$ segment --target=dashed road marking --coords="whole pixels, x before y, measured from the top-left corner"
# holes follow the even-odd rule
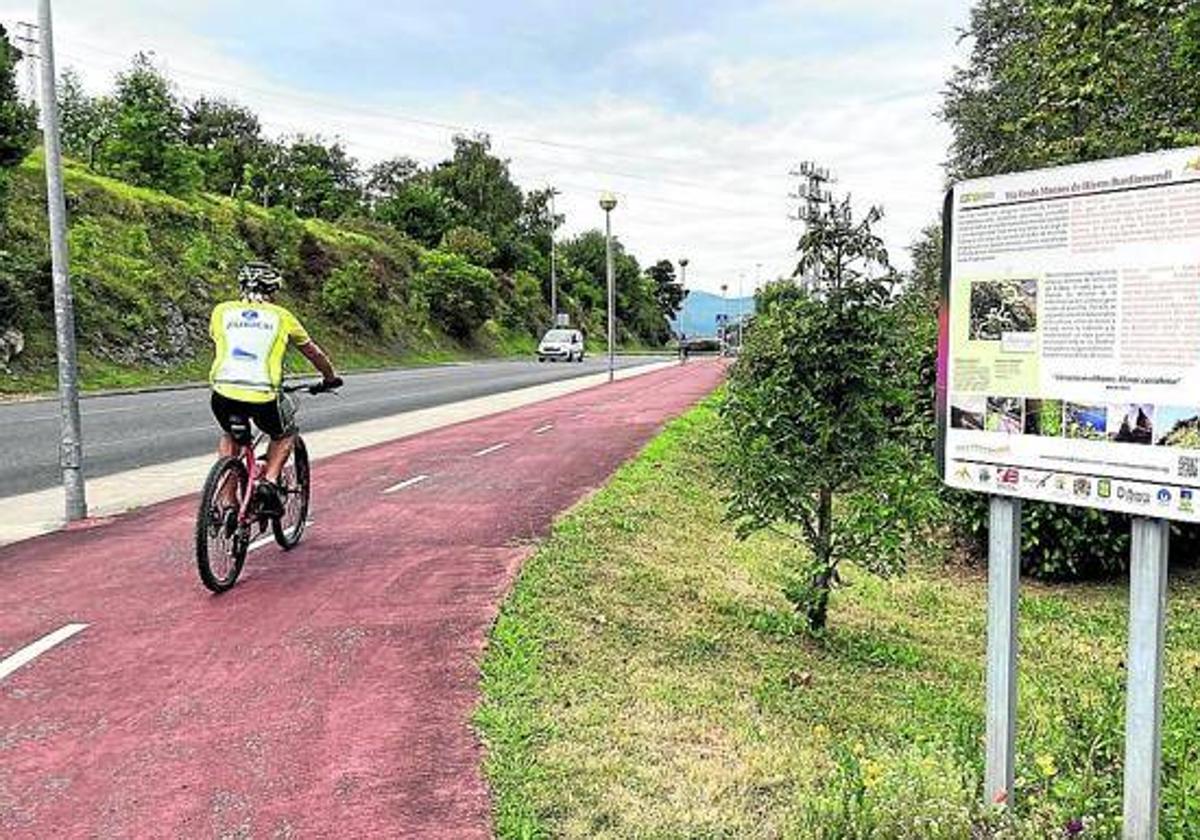
[[[0,662],[0,679],[4,678],[46,652],[89,626],[83,623],[73,623],[64,626],[21,649]]]
[[[268,534],[251,543],[247,548],[247,553],[260,549],[275,542],[273,534]],[[306,521],[306,529],[313,527],[314,521],[310,519]]]
[[[508,442],[503,442],[487,447],[474,453],[472,457],[482,457],[508,447],[511,444]]]
[[[550,431],[554,428],[554,424],[550,423],[537,428],[533,430],[533,434],[540,435],[546,433]]]
[[[429,479],[430,475],[422,474],[404,480],[381,491],[385,494],[391,494],[407,488],[421,483]]]

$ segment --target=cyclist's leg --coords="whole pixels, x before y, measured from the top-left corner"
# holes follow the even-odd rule
[[[284,395],[278,401],[263,404],[254,419],[259,428],[270,437],[264,469],[264,478],[268,481],[276,483],[293,449],[296,432],[294,421],[294,406]]]
[[[229,400],[214,392],[211,397],[210,406],[213,414],[222,430],[218,443],[217,451],[218,457],[232,457],[236,455],[238,450],[237,444],[230,431],[230,424],[234,407]],[[237,487],[232,483],[227,483],[221,490],[220,500],[225,504],[232,506],[237,505]]]

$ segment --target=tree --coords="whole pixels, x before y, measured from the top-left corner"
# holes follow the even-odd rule
[[[442,239],[440,247],[443,251],[459,254],[475,265],[487,267],[491,265],[496,256],[496,249],[487,235],[473,228],[466,226],[459,226],[448,230]]]
[[[673,318],[680,309],[687,294],[686,290],[676,281],[674,264],[669,260],[660,260],[645,271],[654,283],[653,293],[659,309],[664,316],[669,319]]]
[[[261,126],[257,115],[246,107],[221,99],[203,97],[185,107],[183,134],[185,142],[197,152],[200,166],[204,175],[204,188],[208,191],[230,196],[235,196],[246,182],[248,168],[262,147]]]
[[[183,111],[169,81],[153,64],[147,55],[139,53],[128,69],[117,77],[113,100],[112,129],[97,147],[96,167],[104,173],[140,186],[150,187],[177,194],[192,191],[200,186],[204,177],[195,154],[183,141]]]
[[[0,25],[0,169],[9,169],[20,163],[28,154],[35,142],[36,116],[33,107],[22,102],[18,94],[15,76],[16,64],[22,56],[9,40],[6,30]]]
[[[375,209],[375,218],[404,233],[418,243],[431,247],[436,246],[450,227],[456,214],[453,203],[441,189],[420,179],[413,179],[401,186],[395,194],[379,202]]]
[[[970,61],[950,78],[942,113],[954,134],[949,169],[953,177],[971,177],[1185,145],[1200,142],[1200,6],[1189,0],[1082,0],[1066,4],[1056,0],[978,0],[964,35],[972,40]]]
[[[766,528],[795,540],[800,557],[785,592],[815,631],[825,627],[830,592],[842,563],[849,561],[882,575],[902,570],[911,538],[918,533],[935,495],[926,491],[928,470],[908,442],[921,424],[914,410],[909,347],[900,328],[894,275],[881,240],[871,229],[880,214],[874,209],[861,223],[852,220],[847,198],[811,221],[799,244],[800,264],[796,273],[818,278],[812,286],[802,287],[788,280],[768,287],[758,297],[763,306],[748,331],[721,410],[730,445],[723,465],[730,484],[730,511],[742,536]]]
[[[113,128],[114,107],[110,99],[88,95],[77,72],[72,68],[67,68],[60,78],[57,91],[60,113],[60,127],[63,150],[66,154],[81,159],[91,168],[95,167],[98,146],[106,139]]]
[[[360,191],[358,183],[358,165],[339,142],[328,143],[317,137],[297,136],[289,145],[278,169],[279,191],[278,202],[286,205],[300,216],[336,220],[358,206]]]
[[[453,338],[466,339],[495,312],[499,301],[498,287],[495,277],[489,270],[473,265],[460,255],[431,250],[421,255],[417,284],[426,301],[431,315]]]
[[[383,161],[374,165],[368,170],[365,191],[366,196],[372,207],[395,197],[410,184],[420,172],[420,165],[410,157],[402,156]]]
[[[477,228],[495,239],[506,235],[517,225],[524,208],[524,198],[521,190],[511,179],[508,162],[491,154],[491,142],[487,135],[480,134],[472,137],[458,135],[453,138],[454,152],[452,159],[441,164],[431,173],[431,183],[442,190],[455,204],[455,223]]]

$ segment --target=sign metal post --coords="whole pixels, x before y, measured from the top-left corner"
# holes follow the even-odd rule
[[[990,498],[989,524],[986,725],[985,805],[1011,804],[1015,777],[1015,748],[1017,700],[1017,612],[1019,584],[1021,504],[1020,499],[995,495]]]
[[[1167,520],[1137,517],[1133,520],[1130,565],[1130,604],[1127,666],[1126,730],[1124,784],[1124,840],[1155,840],[1158,834],[1162,725],[1163,660],[1168,568],[1169,525]]]

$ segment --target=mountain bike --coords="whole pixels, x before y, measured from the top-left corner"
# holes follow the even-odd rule
[[[268,437],[263,433],[253,434],[248,418],[233,417],[230,430],[238,449],[236,455],[219,458],[210,470],[202,491],[195,529],[195,546],[199,575],[204,585],[214,593],[225,592],[237,582],[253,539],[271,528],[276,543],[286,552],[298,545],[307,524],[311,486],[310,466],[305,444],[300,434],[296,433],[293,449],[278,479],[283,510],[282,516],[271,516],[259,509],[256,490],[262,478],[266,457],[264,444]],[[285,386],[281,390],[288,395],[303,391],[316,395],[334,390],[322,383],[305,383]]]

